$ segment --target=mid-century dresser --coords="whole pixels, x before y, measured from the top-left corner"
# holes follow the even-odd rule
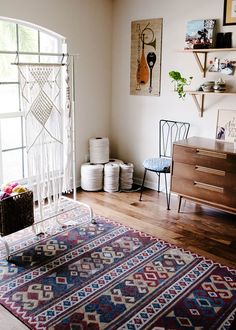
[[[179,207],[178,211],[180,211],[181,203],[182,198],[187,198],[199,203],[203,203],[229,212],[236,213],[236,151],[233,143],[199,137],[191,137],[185,140],[175,142],[173,146],[173,158],[171,174],[171,191],[179,195]]]

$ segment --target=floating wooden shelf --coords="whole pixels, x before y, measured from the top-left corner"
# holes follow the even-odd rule
[[[191,53],[193,54],[196,61],[203,76],[204,77],[206,76],[207,66],[207,54],[211,52],[229,52],[236,51],[236,48],[211,48],[207,49],[185,49],[180,52]],[[203,60],[200,59],[199,54],[203,54]]]
[[[204,101],[205,95],[222,96],[235,96],[236,94],[236,92],[220,92],[222,93],[216,92],[212,92],[194,91],[186,91],[186,93],[192,95],[194,101],[196,105],[199,112],[200,117],[204,116],[203,115],[204,107]],[[198,95],[199,99],[197,97]]]

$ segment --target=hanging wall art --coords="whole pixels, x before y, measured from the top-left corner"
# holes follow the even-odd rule
[[[162,25],[163,21],[162,17],[157,19],[148,19],[135,21],[131,22],[131,50],[130,73],[130,95],[156,96],[160,96],[161,57],[162,35]]]
[[[223,25],[236,25],[236,0],[224,0],[224,10],[223,21]]]

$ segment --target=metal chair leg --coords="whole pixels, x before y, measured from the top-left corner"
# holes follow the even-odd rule
[[[156,191],[160,192],[160,173],[156,172],[156,173],[158,176],[158,190]]]
[[[178,213],[180,213],[181,204],[182,200],[182,196],[179,196],[179,200],[178,209]]]
[[[166,173],[164,173],[165,180],[165,184],[166,196],[167,206],[167,210],[170,210],[170,191],[168,194],[167,182]]]
[[[145,180],[147,170],[145,167],[143,179],[140,191],[140,196],[139,201],[143,200],[142,199],[143,188]]]

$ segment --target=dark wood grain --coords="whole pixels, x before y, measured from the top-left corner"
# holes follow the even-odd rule
[[[166,205],[165,194],[146,189],[143,195],[143,201],[139,202],[139,192],[119,192],[115,193],[78,191],[77,196],[79,201],[87,203],[92,207],[95,214],[102,215],[123,224],[145,232],[189,250],[193,252],[204,256],[222,264],[236,268],[236,215],[224,212],[204,205],[200,205],[188,200],[183,200],[180,214],[177,211],[178,199],[176,195],[172,195],[171,202],[171,211],[166,211]]]

